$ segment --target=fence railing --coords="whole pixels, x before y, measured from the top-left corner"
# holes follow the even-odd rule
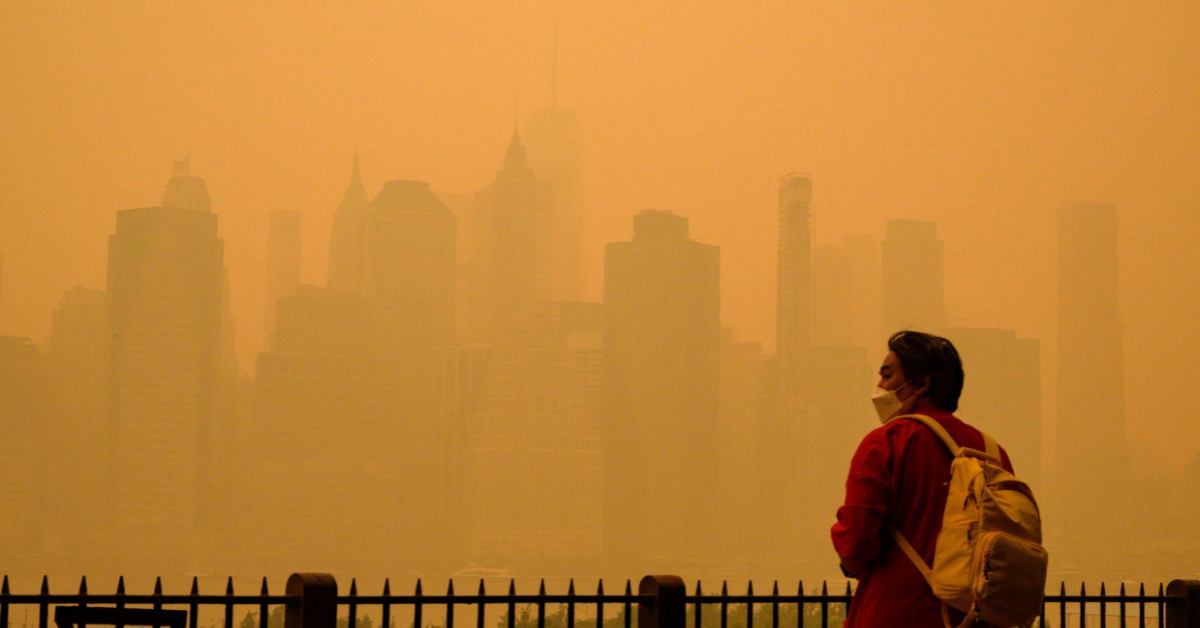
[[[348,595],[338,595],[337,581],[330,574],[302,573],[289,577],[284,595],[270,595],[265,577],[258,595],[235,595],[231,577],[223,595],[201,595],[196,578],[188,595],[165,595],[159,578],[151,595],[127,595],[121,578],[115,594],[89,594],[85,576],[76,594],[51,594],[45,576],[39,594],[11,594],[7,575],[0,590],[0,628],[10,628],[10,608],[15,605],[36,605],[38,628],[49,628],[51,607],[60,607],[55,615],[59,628],[87,628],[87,624],[97,625],[166,627],[178,623],[180,611],[163,610],[165,606],[186,607],[187,627],[198,628],[200,607],[220,607],[223,611],[223,628],[235,628],[234,607],[257,607],[258,628],[269,628],[270,606],[285,606],[284,628],[357,628],[361,609],[379,608],[382,628],[392,628],[393,607],[409,607],[412,628],[455,628],[456,608],[463,609],[476,628],[485,628],[488,607],[502,607],[507,628],[517,628],[517,605],[536,610],[522,620],[522,627],[547,628],[547,605],[559,605],[552,628],[577,628],[577,609],[595,610],[589,622],[596,628],[606,628],[606,612],[616,605],[616,628],[632,628],[635,615],[639,628],[729,628],[732,623],[738,628],[809,628],[839,625],[848,612],[853,596],[849,583],[844,593],[830,593],[824,582],[819,593],[806,593],[802,582],[794,594],[781,594],[777,581],[769,594],[755,594],[750,582],[744,595],[730,594],[725,584],[719,594],[705,594],[699,581],[690,596],[681,577],[667,575],[643,577],[635,594],[630,580],[625,582],[623,593],[607,594],[601,580],[594,594],[577,594],[573,579],[566,594],[546,594],[544,579],[537,594],[517,594],[515,582],[511,580],[506,593],[489,594],[482,579],[474,594],[456,594],[451,581],[444,595],[426,595],[419,580],[412,595],[391,594],[390,580],[384,582],[381,595],[359,595],[356,580],[352,580]],[[1118,594],[1108,594],[1103,584],[1097,594],[1089,594],[1083,584],[1078,595],[1068,595],[1064,584],[1057,595],[1046,595],[1041,618],[1035,625],[1045,628],[1076,626],[1124,627],[1200,628],[1200,581],[1176,580],[1148,595],[1143,584],[1135,595],[1121,585]],[[426,621],[425,609],[439,610],[441,623]],[[124,612],[128,607],[150,607],[150,612]],[[348,610],[343,623],[339,623],[339,607]],[[95,611],[95,619],[89,622],[88,609]],[[70,604],[70,613],[60,612]]]

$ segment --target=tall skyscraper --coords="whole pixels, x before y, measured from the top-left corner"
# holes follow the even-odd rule
[[[1118,252],[1118,210],[1114,204],[1077,202],[1060,207],[1058,218],[1058,340],[1056,481],[1061,491],[1061,503],[1065,539],[1081,549],[1095,544],[1118,545],[1127,540],[1118,524],[1128,512],[1124,506],[1122,484],[1129,474],[1129,457],[1126,433],[1122,330],[1119,303]],[[1105,504],[1107,515],[1099,522],[1092,514],[1097,504]]]
[[[486,227],[489,231],[486,241],[489,262],[482,287],[487,291],[488,336],[492,341],[519,335],[530,316],[536,302],[547,300],[550,295],[552,235],[552,189],[549,182],[537,178],[528,161],[518,130],[514,127],[514,133],[506,151],[503,168],[498,172],[495,183],[485,197],[490,196],[491,205]]]
[[[758,434],[758,503],[762,518],[763,537],[769,539],[769,555],[794,559],[801,555],[798,527],[793,524],[805,512],[806,496],[802,487],[802,478],[807,478],[811,441],[803,436],[812,414],[809,373],[813,339],[813,183],[810,177],[792,174],[780,180],[778,195],[777,303],[776,354],[767,371],[769,381]]]
[[[426,182],[400,180],[387,182],[363,212],[362,229],[361,284],[363,297],[372,302],[380,319],[377,328],[385,347],[397,353],[432,344],[438,348],[431,356],[440,361],[441,352],[454,336],[456,220]]]
[[[354,294],[361,294],[363,242],[362,219],[370,200],[361,179],[358,153],[356,149],[353,161],[351,177],[334,217],[330,243],[328,281],[328,287],[339,292]]]
[[[552,197],[549,229],[551,234],[548,260],[547,299],[577,301],[582,298],[584,278],[584,219],[582,173],[582,150],[581,129],[574,112],[566,109],[536,109],[528,123],[526,132],[529,164],[536,177],[550,183]]]
[[[646,210],[635,216],[633,240],[606,245],[604,292],[605,325],[606,395],[603,434],[605,454],[605,547],[612,557],[628,567],[643,565],[650,556],[697,559],[712,549],[712,498],[718,488],[716,475],[720,364],[720,248],[689,240],[687,219],[669,212]]]
[[[205,524],[209,496],[210,432],[213,423],[221,361],[223,282],[223,243],[217,236],[217,216],[203,209],[152,207],[118,211],[116,233],[110,238],[107,288],[109,412],[110,419],[109,494],[111,513],[120,546],[135,551],[180,552],[195,545],[197,533]],[[191,200],[208,196],[193,180],[176,174],[165,196],[172,197],[172,186],[188,189]]]
[[[777,276],[777,335],[776,344],[780,395],[786,408],[797,410],[804,394],[804,379],[812,337],[812,322],[813,204],[813,185],[810,177],[789,175],[780,182],[778,218],[779,222]]]
[[[301,260],[300,211],[276,210],[270,213],[267,259],[267,270],[265,304],[265,327],[267,342],[274,330],[277,299],[294,294],[301,286]]]
[[[882,324],[884,339],[899,330],[908,330],[938,333],[946,326],[944,295],[944,243],[937,238],[936,223],[910,220],[888,220],[887,225],[887,238],[882,244],[881,260],[882,274]]]

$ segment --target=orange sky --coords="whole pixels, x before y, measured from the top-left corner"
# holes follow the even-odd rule
[[[847,230],[881,234],[888,217],[936,220],[947,247],[947,307],[953,324],[1003,326],[1043,341],[1045,366],[1053,365],[1056,206],[1074,198],[1117,202],[1122,210],[1122,275],[1130,433],[1180,462],[1200,450],[1193,359],[1200,341],[1200,2],[876,2],[559,0],[559,103],[577,110],[584,126],[590,294],[599,297],[601,244],[628,237],[632,213],[649,206],[690,216],[694,237],[723,247],[724,321],[746,339],[771,340],[774,314],[774,181],[788,171],[811,171],[816,185],[818,243],[837,241]],[[174,159],[190,155],[194,174],[207,178],[226,244],[244,370],[261,347],[267,212],[280,207],[304,211],[305,282],[324,283],[328,230],[357,144],[370,194],[386,179],[427,179],[440,192],[471,193],[495,177],[517,105],[521,118],[549,102],[553,1],[421,2],[6,2],[0,8],[0,251],[4,253],[0,333],[45,338],[59,296],[73,285],[104,287],[106,244],[118,209],[157,204]],[[1047,400],[1052,400],[1053,372],[1047,369]]]

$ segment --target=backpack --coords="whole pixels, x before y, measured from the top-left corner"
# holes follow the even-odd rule
[[[978,619],[998,627],[1029,626],[1042,610],[1049,555],[1042,546],[1040,513],[1030,488],[1002,467],[998,445],[992,437],[982,432],[986,451],[960,447],[937,421],[925,415],[903,415],[898,417],[918,420],[927,426],[946,444],[953,456],[946,504],[932,568],[922,558],[894,525],[889,524],[896,543],[908,556],[929,583],[935,596],[942,600],[942,614],[946,628],[951,628],[947,605],[967,614],[959,628],[964,628]]]

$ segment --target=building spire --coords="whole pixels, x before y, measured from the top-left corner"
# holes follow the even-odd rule
[[[369,202],[369,198],[362,182],[360,168],[360,161],[358,148],[356,147],[353,159],[351,176],[350,181],[339,206],[339,210],[348,210],[353,211],[358,210],[366,206]]]
[[[554,0],[553,5],[553,39],[552,50],[551,105],[551,109],[557,109],[557,78],[558,56],[558,1]]]
[[[505,169],[517,167],[525,167],[527,163],[527,159],[525,150],[519,134],[519,128],[518,123],[514,120],[514,131],[505,155],[504,165]]]

